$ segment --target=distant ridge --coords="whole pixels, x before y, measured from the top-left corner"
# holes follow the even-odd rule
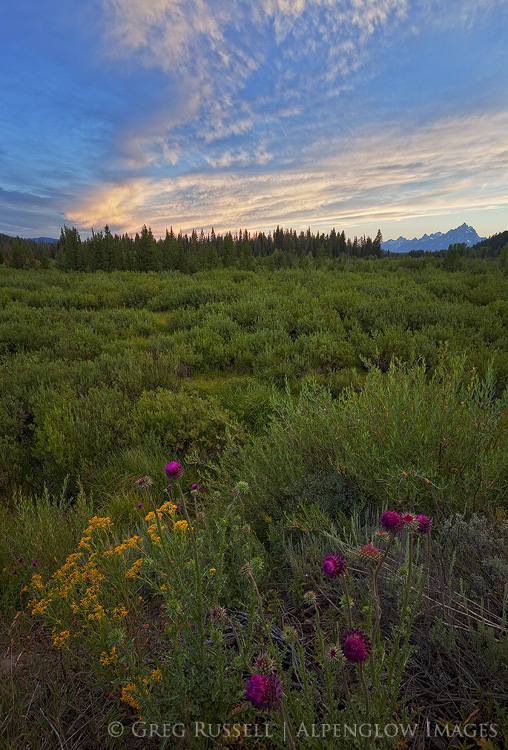
[[[451,244],[457,244],[464,243],[469,247],[486,239],[485,237],[480,237],[474,228],[465,223],[460,226],[445,233],[439,232],[428,235],[426,233],[420,238],[407,239],[402,236],[395,240],[388,240],[382,243],[382,250],[398,253],[407,253],[413,250],[421,250],[435,252],[443,249],[447,249]]]
[[[60,240],[54,238],[44,237],[39,237],[37,238],[19,238],[24,240],[49,244],[56,243]],[[0,240],[4,241],[8,241],[10,242],[14,240],[17,236],[9,235],[4,233],[0,233]]]

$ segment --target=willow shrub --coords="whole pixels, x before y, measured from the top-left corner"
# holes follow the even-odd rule
[[[508,466],[507,420],[503,401],[496,398],[494,373],[489,369],[485,379],[480,379],[475,371],[465,372],[462,359],[441,362],[431,377],[423,365],[403,366],[393,363],[386,374],[372,366],[360,391],[348,387],[335,400],[328,389],[308,381],[296,397],[288,391],[284,395],[273,394],[273,413],[263,433],[255,437],[239,451],[224,456],[224,476],[242,475],[250,484],[257,504],[250,510],[258,520],[269,517],[274,519],[293,509],[297,499],[313,501],[308,478],[336,472],[348,492],[336,492],[335,510],[332,497],[326,500],[327,510],[333,514],[343,509],[342,494],[350,500],[352,487],[358,501],[381,507],[417,506],[439,516],[454,509],[467,513],[499,507],[508,510],[506,498],[506,478]]]

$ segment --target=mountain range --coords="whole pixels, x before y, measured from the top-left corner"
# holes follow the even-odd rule
[[[421,250],[433,252],[448,248],[452,244],[457,244],[464,243],[469,247],[486,239],[485,237],[480,237],[474,228],[465,223],[460,226],[445,233],[437,232],[429,235],[425,234],[420,238],[407,239],[402,236],[395,240],[388,240],[382,243],[382,250],[398,253],[407,253],[413,250]]]

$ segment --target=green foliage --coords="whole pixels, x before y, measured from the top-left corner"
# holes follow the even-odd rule
[[[508,380],[508,291],[502,272],[494,266],[476,272],[463,257],[461,269],[451,274],[433,265],[417,265],[421,259],[379,259],[370,270],[366,265],[324,269],[245,270],[233,266],[186,275],[176,271],[135,273],[131,271],[70,274],[56,271],[0,269],[0,418],[1,432],[0,479],[5,491],[22,480],[40,488],[53,474],[57,486],[67,471],[93,485],[104,472],[104,450],[93,457],[104,435],[106,446],[115,445],[111,461],[118,464],[118,452],[139,449],[142,442],[155,448],[152,428],[145,419],[145,435],[125,429],[142,394],[160,389],[178,393],[185,382],[194,386],[185,392],[217,398],[216,412],[231,411],[246,431],[255,434],[265,427],[272,406],[269,397],[273,386],[283,392],[287,384],[294,397],[309,379],[338,399],[346,387],[358,391],[372,368],[381,370],[380,384],[393,361],[427,362],[426,380],[444,359],[463,354],[465,371],[476,367],[479,378],[485,377],[489,360],[494,366],[495,392],[499,397]],[[66,446],[70,428],[62,429],[60,414],[45,455],[45,434],[49,436],[55,393],[68,389],[77,424],[98,418],[99,409],[86,415],[89,388],[116,392],[104,396],[105,425],[78,427],[83,461]],[[279,231],[277,252],[285,252],[286,234]],[[178,245],[179,239],[169,234],[168,249]],[[72,230],[68,230],[64,242],[76,240]],[[118,430],[111,424],[121,408]],[[147,229],[143,239],[154,248]],[[397,424],[405,435],[408,423]],[[173,267],[166,256],[164,268]]]
[[[168,453],[178,456],[183,456],[192,449],[209,455],[220,449],[227,437],[229,429],[233,427],[232,415],[221,407],[214,397],[200,397],[189,389],[173,391],[160,388],[153,391],[145,391],[137,400],[130,415],[127,436],[129,443],[135,445],[143,441],[144,437],[148,435],[160,443]]]
[[[259,519],[280,517],[302,494],[309,477],[329,475],[333,467],[346,486],[354,487],[354,494],[380,507],[418,507],[442,517],[451,510],[464,509],[468,515],[481,508],[504,508],[506,512],[507,432],[503,403],[496,399],[492,371],[481,381],[474,372],[466,374],[462,361],[452,360],[441,365],[430,378],[423,365],[400,367],[393,363],[385,375],[377,368],[371,368],[360,391],[348,387],[335,401],[329,391],[307,382],[297,397],[274,395],[274,415],[263,434],[254,438],[239,451],[227,455],[223,463],[226,478],[240,473],[256,491],[256,508],[251,510]]]

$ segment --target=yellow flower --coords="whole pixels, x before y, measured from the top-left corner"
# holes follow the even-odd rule
[[[141,709],[141,706],[137,697],[135,696],[139,695],[136,685],[129,683],[122,688],[121,700],[132,707],[137,709]]]
[[[188,529],[188,525],[186,520],[180,520],[176,522],[175,522],[173,526],[173,530],[180,530],[185,531]]]
[[[91,537],[87,536],[89,537],[83,537],[80,541],[78,546],[79,548],[90,549]]]
[[[112,610],[111,614],[113,618],[118,619],[127,616],[128,612],[128,611],[125,607],[121,606],[122,607],[116,607]]]
[[[113,663],[118,658],[118,654],[116,648],[117,647],[113,647],[108,656],[108,652],[102,652],[98,662],[105,666],[109,666],[108,665]]]
[[[142,564],[143,560],[143,558],[139,558],[139,559],[135,561],[131,568],[126,572],[125,577],[128,578],[132,578],[136,576],[138,574]]]
[[[177,510],[177,506],[173,503],[169,501],[167,501],[158,509],[159,513],[163,513],[172,514]]]
[[[209,573],[212,575],[214,575],[216,571],[216,568],[212,568],[214,567],[210,568]]]
[[[53,640],[53,645],[60,648],[64,645],[70,636],[70,632],[68,630],[62,631],[59,633],[54,629],[52,634]]]
[[[145,518],[146,521],[149,522],[155,520],[155,514],[152,510],[151,512],[149,512]]]
[[[160,538],[157,534],[158,528],[157,529],[157,524],[152,524],[151,526],[147,528],[147,533],[150,537],[153,543],[153,544],[158,545],[160,544]],[[163,531],[166,528],[163,526],[160,527]]]
[[[136,535],[132,537],[124,540],[124,544],[129,548],[134,548],[138,546],[142,546],[143,541],[142,537]]]

